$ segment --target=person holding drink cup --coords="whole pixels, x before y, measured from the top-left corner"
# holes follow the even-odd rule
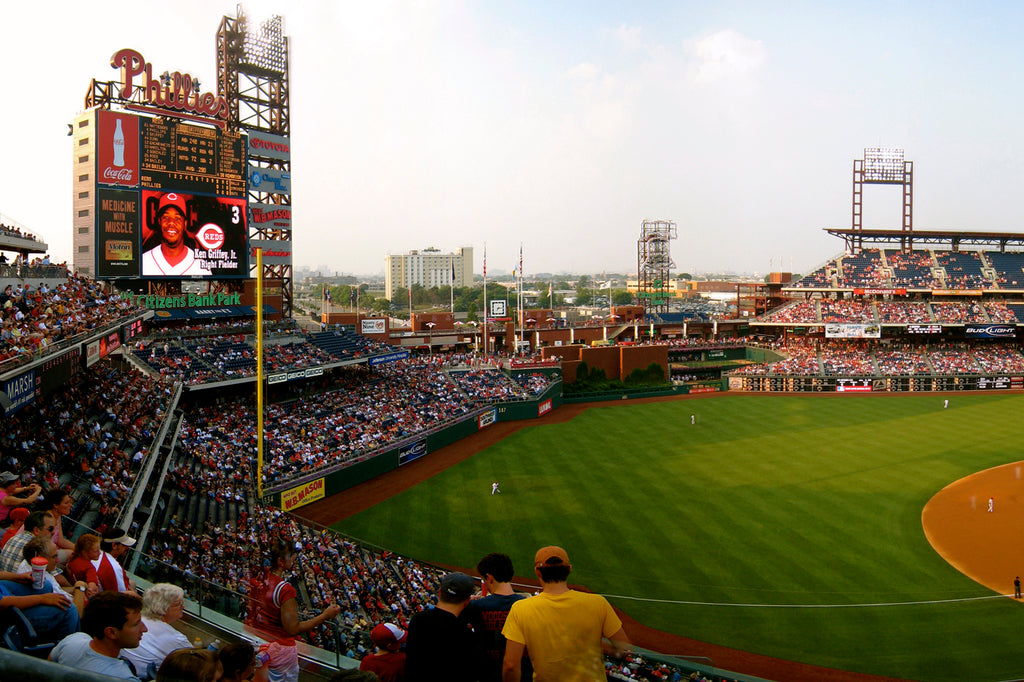
[[[37,631],[40,640],[56,641],[79,629],[80,609],[84,607],[84,583],[76,586],[74,599],[61,589],[47,569],[52,569],[56,561],[56,547],[49,537],[39,537],[24,546],[24,555],[29,559],[20,564],[21,571],[16,574],[0,572],[0,612],[7,607],[18,607]],[[36,563],[29,568],[32,559],[43,559],[43,564]],[[34,584],[37,579],[42,580],[42,587],[36,588]],[[41,577],[37,568],[43,569]]]

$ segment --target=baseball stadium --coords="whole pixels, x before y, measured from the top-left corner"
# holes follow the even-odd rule
[[[385,314],[359,306],[357,288],[320,283],[302,299],[292,268],[288,38],[278,17],[253,26],[240,7],[217,30],[218,90],[204,95],[198,77],[164,73],[137,50],[114,50],[111,62],[122,80],[93,79],[72,128],[75,263],[50,263],[47,235],[3,216],[0,228],[0,517],[6,530],[0,555],[0,677],[97,682],[111,677],[70,658],[69,637],[103,642],[128,621],[95,630],[103,594],[130,595],[124,609],[180,644],[163,652],[146,645],[146,633],[118,641],[111,659],[127,679],[159,679],[181,648],[228,674],[227,650],[247,652],[236,679],[265,679],[289,655],[298,669],[275,679],[330,680],[355,669],[374,652],[381,623],[407,634],[413,617],[435,606],[452,572],[467,573],[481,589],[478,561],[493,552],[509,555],[515,591],[532,595],[543,587],[530,563],[541,546],[563,547],[571,562],[570,587],[608,600],[631,643],[630,652],[604,657],[605,679],[739,681],[1022,680],[1024,665],[1017,651],[1024,498],[1019,423],[1024,407],[1024,233],[919,230],[913,223],[914,165],[902,149],[872,147],[853,161],[850,227],[826,228],[837,248],[807,275],[773,272],[762,282],[728,283],[729,305],[710,313],[687,304],[672,283],[672,220],[640,220],[632,304],[596,309],[557,304],[549,287],[547,305],[489,306],[485,260],[480,318],[452,310]],[[900,230],[864,229],[864,187],[898,187],[903,197]],[[265,580],[289,556],[276,585],[288,596],[269,627]],[[185,169],[175,155],[188,146],[202,161]],[[182,595],[161,607],[157,594]]]

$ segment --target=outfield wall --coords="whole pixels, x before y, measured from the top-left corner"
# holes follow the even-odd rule
[[[733,375],[726,378],[728,390],[742,392],[807,392],[822,393],[909,392],[935,392],[1024,389],[1024,377],[1006,374],[1000,375],[966,375],[867,376],[801,376],[779,375]]]
[[[367,459],[335,469],[304,477],[284,487],[268,491],[263,498],[264,502],[288,512],[320,499],[326,498],[360,484],[434,452],[499,422],[535,419],[562,405],[562,384],[557,380],[538,396],[527,400],[496,404],[473,412],[463,418],[446,424],[436,429],[396,443]]]

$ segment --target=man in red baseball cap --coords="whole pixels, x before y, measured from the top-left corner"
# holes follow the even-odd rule
[[[603,655],[603,638],[610,640],[614,654],[621,656],[631,645],[623,629],[621,621],[605,598],[600,595],[575,591],[568,587],[566,580],[572,568],[566,551],[557,545],[540,548],[535,556],[535,572],[542,585],[542,591],[533,597],[514,602],[502,631],[507,641],[502,671],[504,682],[519,682],[523,649],[527,650],[534,669],[534,682],[604,682],[606,678]]]
[[[403,682],[405,678],[405,668],[406,654],[400,650],[406,639],[406,632],[396,625],[388,622],[376,625],[371,632],[371,638],[378,651],[365,655],[360,664],[360,670],[374,672],[382,682]]]

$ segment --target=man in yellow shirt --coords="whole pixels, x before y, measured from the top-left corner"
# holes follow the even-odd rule
[[[566,552],[561,547],[549,546],[538,550],[535,559],[535,571],[542,585],[542,592],[533,597],[516,602],[512,606],[502,632],[507,640],[502,672],[504,682],[519,682],[522,655],[525,648],[533,665],[535,682],[604,682],[606,678],[603,655],[602,638],[609,639],[614,653],[620,656],[627,651],[630,644],[619,619],[606,599],[600,595],[578,592],[569,588],[566,581],[572,568]]]

